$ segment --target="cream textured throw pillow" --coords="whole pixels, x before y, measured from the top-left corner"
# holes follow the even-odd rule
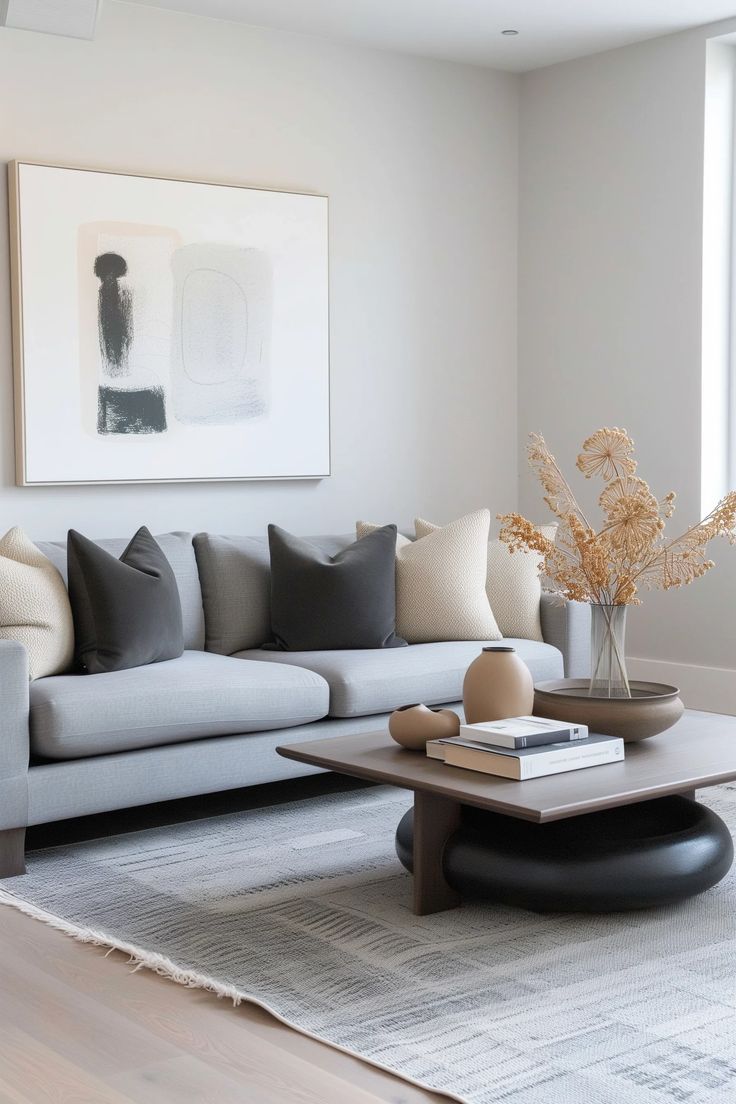
[[[490,510],[478,510],[440,529],[417,520],[417,540],[413,542],[402,536],[397,537],[397,603],[396,632],[411,644],[457,640],[498,640],[501,636],[486,595],[487,548],[490,523]],[[380,526],[358,521],[356,529],[359,539]],[[427,535],[419,530],[423,524]]]
[[[25,645],[29,654],[31,679],[64,672],[72,663],[74,648],[74,632],[71,608],[65,584],[59,572],[31,541],[20,528],[12,528],[0,541],[0,639],[15,640]]]
[[[518,638],[543,641],[540,617],[541,583],[539,571],[541,556],[531,552],[510,552],[508,546],[497,538],[488,543],[486,592],[499,629],[504,638]],[[438,528],[430,523],[417,518],[416,525],[417,537],[422,537]],[[539,526],[544,536],[553,540],[556,533],[557,525]]]
[[[517,551],[512,553],[504,542],[497,539],[489,542],[488,555],[487,594],[500,629],[504,637],[520,638],[543,641],[540,617],[541,585],[540,572],[541,558],[537,553]],[[540,526],[543,535],[554,541],[557,525]]]

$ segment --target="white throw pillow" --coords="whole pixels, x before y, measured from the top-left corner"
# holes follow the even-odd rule
[[[486,594],[487,550],[491,511],[484,508],[441,528],[417,520],[417,540],[413,542],[402,536],[397,537],[397,605],[396,632],[411,644],[456,640],[498,640],[501,636]],[[359,539],[380,526],[359,521],[356,528]],[[425,527],[426,535],[420,531],[420,525]]]
[[[537,552],[510,551],[508,545],[497,539],[489,541],[488,552],[487,594],[499,627],[504,637],[520,638],[543,641],[540,618],[541,584],[540,574],[541,558]],[[553,524],[540,526],[543,535],[554,541],[557,527]]]
[[[0,639],[15,640],[25,645],[29,654],[31,680],[69,670],[74,654],[74,633],[72,613],[65,583],[56,567],[46,558],[19,527],[10,530],[0,541]]]

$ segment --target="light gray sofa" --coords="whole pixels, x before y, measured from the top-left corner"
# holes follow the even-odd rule
[[[483,644],[479,641],[420,644],[398,649],[287,653],[259,650],[269,637],[269,571],[266,539],[173,533],[157,537],[173,568],[181,595],[186,649],[181,658],[121,672],[94,675],[64,674],[29,682],[27,654],[22,644],[0,640],[0,877],[24,872],[25,827],[71,817],[317,773],[317,769],[279,757],[274,749],[281,743],[363,732],[383,726],[394,707],[415,701],[459,707],[464,672]],[[543,595],[540,612],[543,640],[512,640],[536,680],[585,676],[588,668],[588,608]],[[64,542],[39,545],[66,576],[66,555]],[[311,538],[333,555],[352,541],[352,537]],[[98,542],[118,556],[127,540]]]

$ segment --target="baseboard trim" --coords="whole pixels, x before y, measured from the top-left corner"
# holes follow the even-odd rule
[[[627,659],[628,675],[637,679],[667,683],[678,686],[685,705],[689,708],[736,715],[736,670],[724,668],[699,666],[658,660],[632,657]]]

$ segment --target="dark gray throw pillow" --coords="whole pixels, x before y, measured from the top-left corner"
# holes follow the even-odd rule
[[[271,565],[271,623],[274,642],[266,647],[288,651],[385,648],[405,646],[406,642],[395,634],[396,601],[395,590],[396,525],[388,525],[378,529],[331,557],[304,539],[295,536],[275,525],[268,525]]]
[[[181,603],[174,573],[162,550],[147,528],[141,527],[118,559],[90,540],[74,530],[69,531],[67,544],[68,584],[75,629],[75,654],[78,664],[90,674],[122,670],[180,657],[184,647]]]

